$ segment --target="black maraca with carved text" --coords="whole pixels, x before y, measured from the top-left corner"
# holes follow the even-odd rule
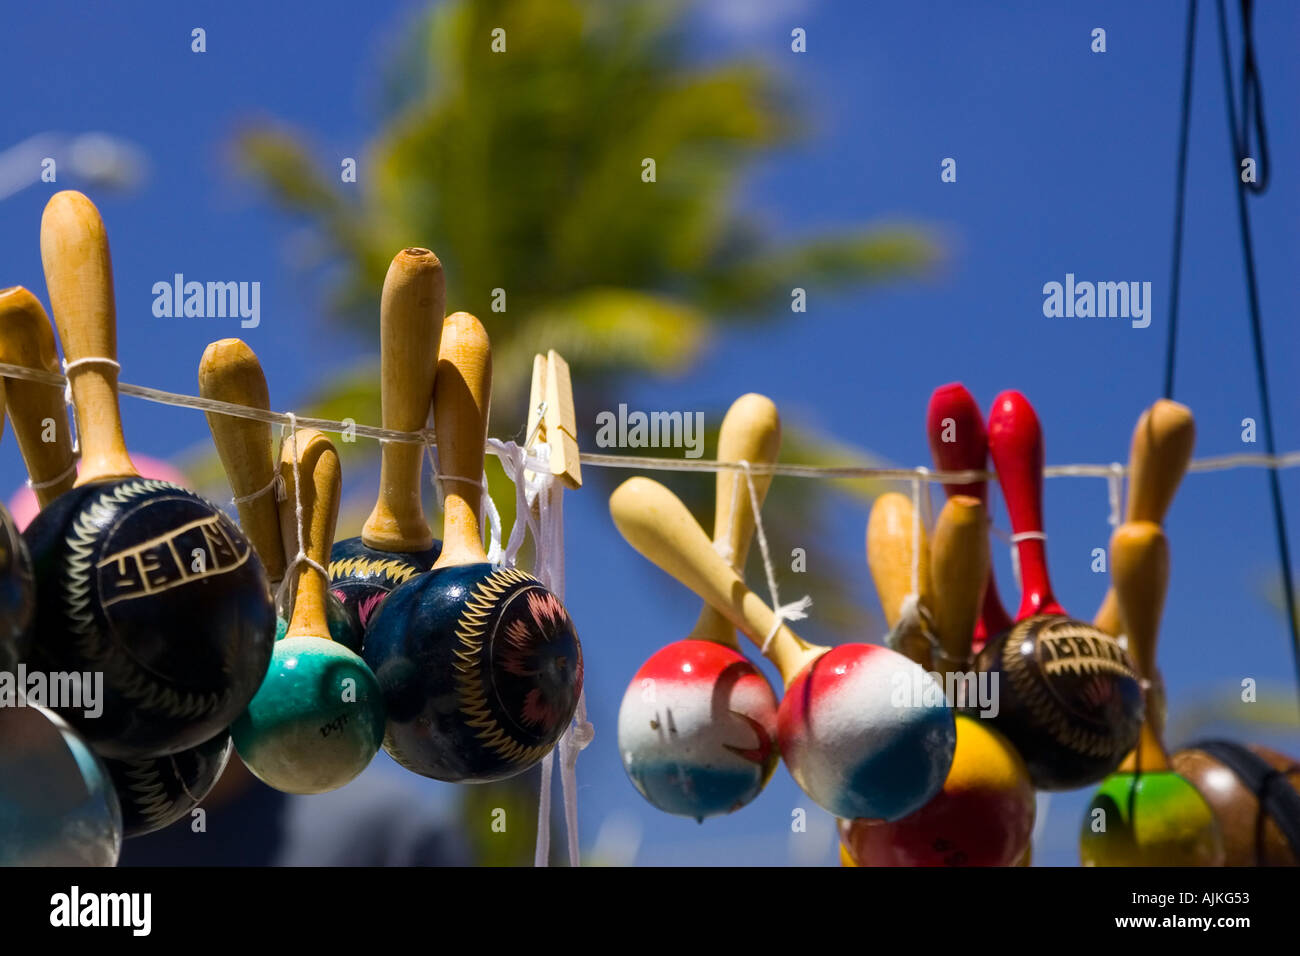
[[[102,755],[119,759],[159,756],[196,746],[214,737],[240,713],[257,690],[269,662],[275,631],[275,616],[265,570],[245,537],[220,509],[193,492],[170,483],[140,478],[126,451],[117,404],[116,328],[109,248],[98,209],[82,194],[65,190],[50,199],[42,221],[41,249],[53,313],[64,347],[83,449],[81,473],[74,488],[42,511],[25,533],[39,586],[31,665],[45,671],[101,672],[104,680],[103,714],[90,720],[73,708],[63,713]]]

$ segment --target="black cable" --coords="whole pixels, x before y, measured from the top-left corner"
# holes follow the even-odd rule
[[[1246,198],[1247,184],[1242,181],[1240,163],[1242,153],[1235,113],[1231,60],[1229,51],[1227,26],[1223,0],[1216,0],[1230,139],[1233,151],[1237,204],[1247,283],[1248,301],[1265,447],[1268,454],[1275,455],[1271,411],[1261,324],[1256,271]],[[1298,683],[1300,687],[1300,634],[1297,627],[1296,605],[1287,533],[1277,468],[1268,471],[1282,577],[1283,593],[1288,626],[1292,640]]]
[[[1237,142],[1238,162],[1249,155],[1249,132],[1253,124],[1258,148],[1254,181],[1246,183],[1247,187],[1257,194],[1264,192],[1268,185],[1270,166],[1262,100],[1262,90],[1255,57],[1253,29],[1253,0],[1241,0],[1244,42],[1241,127]]]
[[[1164,397],[1171,400],[1173,395],[1177,328],[1184,222],[1185,190],[1193,74],[1197,0],[1189,0],[1184,57],[1181,116],[1176,179],[1176,203],[1173,242],[1173,258],[1169,315],[1167,332]]]

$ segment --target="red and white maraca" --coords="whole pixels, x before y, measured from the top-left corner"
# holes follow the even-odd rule
[[[699,820],[732,812],[752,801],[766,785],[777,763],[777,699],[765,676],[740,651],[732,624],[707,603],[688,637],[661,648],[642,665],[627,688],[619,712],[618,741],[624,769],[639,792],[659,810]],[[719,435],[718,461],[765,463],[776,460],[780,443],[780,418],[771,399],[751,393],[737,399],[724,417]],[[717,474],[714,544],[741,574],[756,524],[745,475],[725,469]],[[761,505],[771,481],[770,474],[753,474],[754,491]]]
[[[638,476],[623,483],[610,497],[611,514],[621,533],[635,549],[710,603],[751,639],[778,668],[787,687],[778,712],[778,733],[782,756],[795,780],[816,803],[837,816],[894,820],[917,810],[942,788],[955,748],[954,718],[937,683],[921,667],[900,654],[880,646],[853,643],[827,648],[804,642],[746,587],[734,570],[714,549],[706,534],[672,491],[649,479]]]

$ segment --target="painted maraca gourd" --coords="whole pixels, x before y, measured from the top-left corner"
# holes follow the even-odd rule
[[[1019,749],[1037,789],[1066,791],[1097,782],[1115,769],[1136,744],[1144,712],[1140,680],[1130,656],[1115,638],[1084,622],[1070,619],[1052,594],[1042,530],[1042,435],[1036,413],[1022,394],[1008,390],[995,399],[988,428],[990,449],[1016,536],[1023,592],[1016,625],[987,643],[976,659],[976,669],[988,673],[999,689],[998,712],[992,724]]]
[[[779,670],[786,685],[778,713],[778,735],[782,757],[796,782],[816,803],[837,816],[897,820],[920,808],[940,790],[953,758],[955,731],[953,716],[933,678],[907,657],[883,647],[855,643],[826,648],[804,642],[774,615],[715,550],[688,510],[672,492],[648,478],[636,477],[624,482],[610,497],[610,512],[623,537],[640,553],[711,604],[765,652]]]
[[[30,666],[47,671],[103,672],[103,714],[92,720],[70,709],[63,714],[102,755],[120,759],[158,756],[195,746],[215,736],[245,708],[265,673],[274,637],[274,612],[265,570],[245,537],[221,510],[194,493],[166,482],[140,479],[125,450],[117,404],[115,367],[102,361],[114,358],[116,333],[108,245],[97,209],[83,195],[64,191],[47,203],[41,230],[42,255],[54,316],[65,348],[83,448],[82,469],[75,488],[45,508],[25,532],[37,580],[37,612]]]
[[[128,838],[154,831],[175,821],[204,798],[219,777],[231,747],[229,733],[223,730],[211,740],[173,755],[135,760],[100,759],[120,806],[122,836]],[[69,430],[58,425],[63,421],[61,390],[42,386],[34,390],[11,390],[10,395],[15,432],[29,437],[20,447],[40,504],[51,501],[50,491],[76,479]],[[53,332],[43,308],[25,289],[17,288],[0,293],[0,321],[4,322],[2,337],[11,345],[17,340],[36,344],[36,349],[29,348],[29,358],[47,351],[53,356]],[[30,366],[58,367],[52,356],[48,361],[22,363]],[[56,424],[51,434],[46,427],[50,421]],[[21,311],[21,319],[16,321],[15,311]]]
[[[54,712],[25,700],[18,705],[0,708],[0,803],[0,866],[115,866],[120,852],[122,837],[122,814],[105,766],[80,735]]]
[[[1193,784],[1173,770],[1151,717],[1143,721],[1139,743],[1117,771],[1104,779],[1082,823],[1079,852],[1084,866],[1221,866],[1225,857],[1223,838],[1213,810]],[[1118,607],[1134,660],[1143,676],[1154,674],[1156,638],[1167,587],[1169,559],[1167,542],[1157,523],[1133,520],[1118,527],[1111,539],[1111,569]]]
[[[321,793],[343,786],[363,771],[378,750],[384,733],[383,695],[375,676],[358,655],[331,639],[326,614],[327,578],[304,561],[297,565],[293,614],[286,635],[276,643],[267,676],[245,712],[232,725],[231,732],[240,757],[257,777],[278,790],[299,794]],[[280,468],[287,492],[281,515],[281,535],[285,542],[301,542],[302,553],[320,565],[329,552],[339,507],[341,480],[337,453],[326,435],[309,429],[290,434],[283,443]],[[301,502],[302,524],[297,522],[297,505]]]
[[[1300,760],[1259,745],[1246,746],[1225,740],[1198,741],[1172,755],[1172,767],[1195,786],[1213,810],[1223,835],[1226,866],[1300,866]]]
[[[330,556],[331,591],[349,619],[359,622],[364,632],[379,606],[394,588],[431,569],[442,548],[433,538],[421,504],[421,482],[424,448],[416,443],[384,442],[381,447],[380,492],[360,537],[337,541]],[[429,412],[445,306],[445,281],[442,266],[435,254],[424,248],[407,248],[396,254],[386,275],[381,298],[381,412],[383,428],[413,432],[425,426]]]
[[[122,812],[123,837],[133,838],[157,831],[181,820],[207,796],[224,771],[233,748],[231,734],[224,730],[211,740],[173,755],[139,760],[105,760],[104,764],[111,778]]]
[[[368,625],[364,655],[383,687],[389,716],[384,747],[400,766],[437,780],[481,782],[511,777],[531,767],[553,747],[570,723],[582,688],[582,652],[575,629],[562,602],[531,575],[487,562],[480,531],[481,484],[491,382],[490,348],[483,325],[470,314],[454,313],[444,323],[434,395],[434,413],[444,494],[443,550],[432,570],[392,590]]]
[[[42,505],[70,488],[75,477],[70,443],[61,424],[66,422],[61,388],[16,378],[0,381],[0,404],[6,405],[23,459],[39,462],[43,467],[38,473],[49,481],[34,480],[35,491]],[[10,669],[27,654],[35,608],[35,588],[29,552],[10,514],[0,507],[0,670]],[[52,327],[39,301],[25,288],[17,286],[0,291],[0,361],[57,374],[59,365]],[[43,440],[49,438],[45,422],[55,423],[55,437],[62,440],[61,445]],[[0,406],[0,434],[3,430],[6,409]]]
[[[1036,808],[1034,790],[1023,762],[1016,749],[983,718],[972,714],[959,714],[956,719],[956,750],[942,790],[917,811],[895,822],[857,820],[841,822],[841,840],[858,863],[865,866],[1012,866],[1022,857],[1031,837]],[[935,662],[941,674],[970,674],[970,650],[989,564],[986,512],[979,499],[956,494],[948,500],[937,521],[931,551],[935,631],[938,642]]]
[[[626,774],[643,797],[663,811],[697,819],[733,812],[752,801],[768,782],[779,758],[777,747],[777,700],[767,679],[740,651],[732,624],[706,603],[689,637],[660,648],[637,671],[623,696],[618,719],[618,746]],[[779,414],[769,398],[748,393],[735,401],[724,417],[719,434],[718,461],[768,463],[777,458],[780,439]],[[731,556],[732,567],[741,573],[754,531],[755,518],[746,482],[736,471],[720,470],[717,475],[714,542]],[[770,474],[753,474],[754,490],[761,504],[771,482]]]
[[[927,409],[927,431],[933,462],[940,471],[984,471],[988,464],[988,434],[981,412],[971,393],[961,383],[952,383],[935,388]],[[979,652],[989,638],[1009,630],[1013,622],[1002,603],[997,587],[993,570],[990,565],[987,584],[971,647],[975,654]],[[944,484],[946,495],[964,494],[975,498],[987,507],[987,481],[981,480],[963,484]]]

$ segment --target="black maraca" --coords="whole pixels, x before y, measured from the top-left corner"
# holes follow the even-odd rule
[[[1097,782],[1116,769],[1137,743],[1144,713],[1140,677],[1130,656],[1114,637],[1085,622],[1071,619],[1053,595],[1048,572],[1042,511],[1042,430],[1031,404],[1017,391],[1005,391],[994,400],[989,419],[989,448],[1006,502],[1014,536],[1023,591],[1016,623],[1010,630],[990,639],[977,657],[976,666],[995,680],[997,714],[990,720],[1020,751],[1036,789],[1067,790]]]
[[[422,505],[421,478],[424,448],[418,443],[387,441],[381,445],[380,493],[359,537],[336,541],[330,556],[330,591],[365,628],[382,602],[395,587],[430,569],[440,553],[440,544],[433,539]],[[429,412],[445,305],[444,273],[437,256],[425,248],[406,248],[395,256],[386,275],[381,297],[381,410],[383,427],[400,431],[415,431],[425,426]]]
[[[37,611],[30,665],[45,671],[103,673],[103,713],[93,720],[72,709],[63,714],[103,756],[133,760],[179,752],[212,739],[242,712],[266,673],[274,640],[275,615],[265,570],[245,537],[221,510],[193,492],[167,482],[140,479],[126,451],[118,408],[115,313],[108,242],[98,210],[85,196],[68,190],[51,197],[42,219],[41,251],[53,313],[65,351],[83,451],[81,473],[74,488],[42,511],[25,533],[37,579]]]
[[[202,800],[218,779],[232,748],[230,736],[224,729],[212,739],[180,753],[150,758],[119,760],[104,758],[99,762],[120,806],[122,836],[128,838],[148,833],[175,822]],[[63,486],[70,487],[76,476],[70,438],[63,414],[62,392],[58,387],[23,381],[28,388],[10,388],[8,395],[12,422],[33,487],[42,506],[52,500],[50,492]],[[30,292],[19,287],[0,292],[0,341],[15,363],[50,370],[57,367],[53,330],[44,309]]]
[[[478,319],[461,311],[445,319],[434,393],[434,413],[445,502],[442,552],[432,571],[401,585],[389,595],[368,627],[364,655],[384,690],[389,715],[384,747],[399,764],[414,772],[437,779],[458,782],[484,782],[514,776],[530,767],[549,751],[570,724],[582,688],[582,650],[568,613],[559,599],[528,573],[488,563],[480,532],[483,465],[491,384],[491,358],[487,334]]]

